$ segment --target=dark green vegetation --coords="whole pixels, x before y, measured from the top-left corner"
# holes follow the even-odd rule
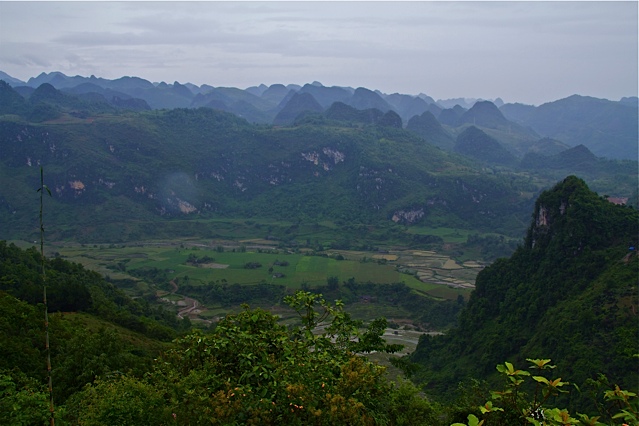
[[[188,329],[191,325],[179,321],[173,313],[149,306],[145,299],[131,299],[121,290],[106,281],[97,273],[86,269],[79,264],[74,264],[58,258],[45,260],[48,306],[51,312],[85,312],[93,314],[102,319],[160,339],[169,341],[177,335],[174,330]],[[35,305],[41,302],[43,282],[40,272],[40,255],[34,248],[22,250],[12,244],[0,240],[0,290],[28,303]]]
[[[47,260],[54,393],[58,424],[234,424],[404,424],[445,425],[462,421],[478,426],[479,418],[496,425],[534,424],[542,413],[546,424],[633,424],[637,421],[636,395],[624,390],[636,383],[637,323],[637,254],[628,251],[628,243],[636,245],[638,214],[633,208],[614,205],[590,191],[582,180],[571,176],[539,197],[525,242],[510,259],[501,259],[482,271],[458,326],[442,336],[422,337],[411,359],[395,358],[394,364],[424,383],[430,397],[445,400],[460,381],[465,383],[454,401],[442,404],[424,399],[410,382],[389,383],[379,366],[365,358],[370,350],[393,352],[400,348],[381,339],[387,320],[354,321],[341,302],[331,305],[315,292],[348,299],[363,293],[402,310],[431,315],[433,323],[462,310],[462,300],[436,304],[418,299],[405,284],[360,284],[331,277],[322,286],[284,298],[295,321],[288,327],[263,309],[247,309],[222,319],[212,331],[184,334],[172,343],[165,342],[187,330],[189,324],[160,309],[150,308],[143,299],[133,300],[94,273],[61,259]],[[42,424],[47,422],[42,314],[40,306],[16,298],[38,301],[41,287],[40,254],[34,249],[21,250],[11,244],[0,244],[0,325],[1,329],[0,402],[7,424]],[[221,246],[215,253],[188,249],[181,255],[194,269],[227,254]],[[256,286],[242,297],[269,301],[269,283]],[[213,283],[190,288],[219,292],[211,298],[223,302],[225,286]],[[557,369],[546,359],[532,359],[532,372],[516,369],[530,356],[552,356]],[[280,259],[274,267],[288,268],[293,263]],[[488,381],[490,385],[467,381],[472,377]],[[498,373],[506,378],[505,388],[495,378]],[[487,388],[501,387],[503,391],[488,393]],[[248,291],[239,285],[233,291]]]
[[[479,160],[483,162],[506,166],[515,164],[517,161],[514,156],[499,144],[499,142],[474,126],[470,126],[463,131],[457,138],[457,142],[454,148],[456,152]]]
[[[251,124],[235,115],[204,106],[196,109],[142,110],[113,105],[113,98],[87,97],[66,89],[63,93],[47,83],[22,94],[0,82],[1,115],[0,120],[0,184],[5,190],[0,197],[0,238],[35,240],[33,221],[35,207],[25,195],[35,186],[35,166],[44,165],[53,197],[49,218],[50,239],[84,242],[119,242],[188,237],[219,238],[218,219],[236,219],[236,233],[252,237],[274,238],[287,245],[325,245],[334,248],[365,248],[373,246],[421,244],[411,231],[412,226],[446,227],[518,237],[524,230],[527,215],[536,193],[569,173],[578,172],[596,191],[616,197],[631,197],[636,188],[637,162],[596,159],[586,148],[556,153],[543,138],[509,121],[490,103],[481,102],[460,115],[456,125],[439,124],[428,110],[411,122],[408,130],[401,129],[402,118],[377,94],[363,89],[354,91],[348,104],[334,102],[321,113],[315,107],[302,111],[311,89],[289,99],[301,104],[295,123],[287,127]],[[238,89],[217,89],[213,93],[249,97],[268,101]],[[448,151],[454,147],[465,156]],[[170,89],[185,92],[186,86]],[[273,226],[259,227],[268,220]]]
[[[287,300],[299,313],[303,326],[290,329],[277,323],[277,318],[264,310],[248,310],[222,320],[211,335],[192,334],[175,342],[175,348],[165,353],[144,378],[124,376],[98,382],[79,393],[71,403],[76,405],[69,412],[69,418],[81,424],[140,424],[153,425],[176,424],[192,425],[209,424],[299,425],[372,424],[433,424],[436,420],[434,407],[418,395],[418,390],[408,383],[394,385],[384,380],[383,369],[352,352],[394,351],[399,348],[384,343],[379,337],[384,327],[384,321],[375,322],[364,332],[358,333],[358,326],[338,305],[333,307],[311,293],[301,293]],[[327,322],[326,330],[320,334],[311,333],[320,322]],[[350,340],[357,335],[361,336],[358,341]]]
[[[153,357],[168,346],[179,333],[190,328],[189,321],[178,321],[173,313],[150,307],[144,300],[132,300],[121,291],[104,281],[98,274],[86,270],[79,265],[56,259],[45,261],[49,315],[49,327],[54,398],[57,404],[64,404],[68,397],[99,376],[115,371],[143,374],[150,366]],[[40,255],[34,248],[24,251],[0,241],[0,376],[2,400],[8,403],[2,407],[2,424],[42,424],[48,413],[47,397],[43,398],[46,373],[43,305],[38,304],[42,299],[43,280],[40,271]]]
[[[186,303],[184,297],[195,298],[199,303],[198,312],[188,316],[198,324],[204,323],[228,313],[239,312],[241,304],[247,302],[254,306],[280,310],[282,297],[300,288],[324,294],[329,300],[342,299],[349,310],[357,319],[371,320],[381,313],[390,319],[408,321],[422,328],[442,330],[454,324],[458,313],[469,293],[479,265],[458,265],[449,257],[421,251],[402,251],[397,254],[385,254],[347,251],[294,253],[285,249],[219,246],[208,249],[201,244],[186,249],[183,244],[162,245],[121,247],[111,246],[58,247],[52,254],[72,260],[106,275],[109,282],[117,286],[131,296],[166,306],[166,301]]]
[[[547,357],[555,361],[562,377],[580,385],[597,378],[597,373],[605,374],[611,382],[632,389],[639,380],[635,354],[639,353],[637,313],[638,309],[637,282],[639,261],[635,250],[639,228],[639,216],[633,208],[614,205],[590,191],[583,181],[574,177],[569,177],[539,197],[536,203],[532,222],[523,245],[508,259],[500,259],[479,273],[474,291],[460,318],[459,326],[443,336],[422,338],[411,360],[422,367],[416,376],[435,394],[450,395],[459,382],[471,377],[488,380],[493,384],[496,376],[495,365],[506,359],[516,365],[526,365],[526,358]],[[561,400],[563,405],[594,411],[592,404],[573,390],[569,396]]]
[[[437,408],[418,395],[418,389],[408,383],[394,385],[385,379],[383,368],[355,354],[373,351],[394,352],[402,348],[384,343],[380,337],[386,327],[385,319],[373,321],[365,328],[362,322],[352,320],[341,304],[329,305],[317,294],[299,293],[286,299],[301,326],[292,328],[279,324],[277,317],[263,310],[245,310],[238,315],[225,318],[209,333],[190,334],[171,343],[161,342],[173,338],[190,324],[148,309],[143,302],[132,300],[93,273],[60,259],[46,261],[48,289],[51,295],[50,325],[56,421],[60,424],[102,425],[107,424],[222,424],[373,424],[432,424]],[[1,424],[43,424],[47,422],[48,407],[43,384],[45,375],[42,305],[30,304],[14,296],[29,299],[37,286],[39,295],[42,284],[38,271],[40,256],[34,249],[24,251],[3,242],[0,246],[0,275],[2,279],[0,291],[0,388],[2,415]],[[71,287],[84,300],[60,300],[60,291],[67,288],[67,282]],[[321,323],[323,332],[316,332]]]

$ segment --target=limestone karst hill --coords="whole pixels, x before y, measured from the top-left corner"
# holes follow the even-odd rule
[[[551,358],[562,377],[570,377],[572,382],[581,384],[600,373],[606,374],[611,382],[632,387],[637,381],[636,359],[632,355],[639,352],[636,336],[639,331],[637,312],[637,270],[639,263],[636,253],[628,248],[636,245],[639,232],[639,215],[635,209],[614,204],[592,192],[581,179],[570,176],[538,197],[524,243],[510,258],[498,260],[478,274],[475,290],[461,315],[459,327],[444,336],[422,338],[411,360],[424,366],[420,377],[435,389],[450,391],[461,380],[468,377],[491,379],[496,375],[495,365],[506,360],[524,366],[526,358]]]

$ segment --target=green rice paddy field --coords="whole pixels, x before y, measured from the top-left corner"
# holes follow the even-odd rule
[[[453,260],[435,253],[423,252],[398,251],[388,255],[381,256],[375,253],[341,251],[328,253],[328,257],[294,253],[275,248],[245,249],[225,247],[223,251],[211,246],[190,246],[177,243],[149,244],[127,246],[103,245],[84,245],[54,246],[50,250],[71,261],[81,263],[86,267],[116,279],[131,278],[130,271],[156,268],[166,273],[169,280],[178,278],[181,283],[186,280],[192,285],[204,285],[216,281],[251,285],[261,282],[284,285],[291,288],[299,288],[304,284],[313,286],[326,284],[327,277],[337,277],[341,283],[352,277],[358,282],[388,283],[403,282],[417,292],[441,298],[455,298],[460,293],[466,293],[473,284],[478,269],[461,265],[451,268]],[[187,263],[188,258],[208,259],[198,265]],[[253,269],[245,267],[249,262],[262,265]],[[336,260],[337,253],[345,260]]]

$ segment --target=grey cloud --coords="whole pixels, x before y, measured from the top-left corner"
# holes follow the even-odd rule
[[[318,80],[326,84],[360,86],[414,94],[422,91],[437,97],[471,96],[489,98],[500,97],[526,102],[553,100],[552,93],[629,95],[637,91],[637,2],[206,2],[0,2],[0,63],[3,70],[20,78],[44,71],[69,70],[72,75],[92,73],[109,79],[133,74],[154,81],[164,80],[244,87],[262,82],[302,83]]]
[[[44,67],[50,66],[51,62],[49,58],[51,53],[40,45],[32,43],[12,42],[2,42],[0,45],[0,62],[31,67],[35,66]]]
[[[13,56],[6,56],[0,53],[0,62],[21,66],[30,67],[41,67],[44,69],[48,68],[51,64],[51,62],[45,59],[34,56],[29,54]]]
[[[84,32],[69,32],[57,37],[51,39],[52,42],[68,45],[82,47],[122,46],[138,45],[143,44],[148,44],[148,42],[142,40],[147,38],[140,34],[128,33],[94,32],[82,31]]]
[[[124,47],[130,48],[141,47],[157,48],[161,46],[181,46],[187,44],[192,48],[196,47],[203,48],[209,51],[218,50],[233,55],[244,53],[267,53],[280,56],[314,56],[338,58],[343,57],[366,57],[383,53],[402,52],[404,48],[393,48],[388,51],[376,43],[344,39],[316,40],[309,40],[302,31],[276,30],[255,34],[239,34],[219,31],[210,33],[184,32],[176,34],[172,32],[164,32],[124,33],[118,34],[99,32],[68,33],[54,39],[55,42],[70,46],[85,48]],[[160,49],[157,53],[162,54]]]

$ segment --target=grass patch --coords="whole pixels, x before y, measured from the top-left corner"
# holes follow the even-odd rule
[[[451,300],[455,300],[459,295],[463,296],[466,301],[472,291],[468,289],[462,289],[449,287],[441,285],[439,285],[434,287],[434,288],[427,292],[427,294],[433,297]]]
[[[167,294],[162,298],[173,302],[176,302],[184,300],[184,297],[176,294]]]
[[[166,275],[167,281],[177,279],[178,284],[205,285],[212,281],[250,285],[262,282],[298,289],[304,284],[312,286],[325,285],[328,277],[337,277],[340,283],[352,278],[359,282],[386,283],[403,282],[412,289],[435,298],[456,299],[459,294],[465,294],[466,290],[451,288],[437,281],[472,284],[479,268],[465,267],[446,256],[432,251],[393,251],[383,254],[381,259],[379,252],[353,251],[330,251],[329,256],[311,256],[274,248],[255,249],[246,244],[247,250],[242,252],[237,244],[234,251],[229,246],[219,249],[219,244],[211,243],[207,246],[200,242],[183,240],[169,243],[164,242],[124,245],[81,245],[77,244],[53,245],[51,249],[67,259],[115,279],[134,279],[137,283],[134,290],[137,294],[149,289],[151,281],[134,277],[130,274],[136,270],[155,269]],[[186,264],[191,255],[210,258],[209,263],[229,265],[225,268],[212,268],[201,265]],[[422,275],[433,282],[423,282],[414,275],[418,272]],[[262,265],[251,269],[244,267],[249,263]],[[336,254],[342,255],[345,260],[336,260]],[[441,269],[452,268],[454,263],[456,269]]]
[[[63,316],[63,320],[78,325],[90,332],[97,332],[101,329],[113,329],[123,341],[125,341],[137,348],[141,348],[150,354],[156,355],[170,348],[173,344],[149,338],[139,333],[100,319],[94,316],[84,313],[79,312],[75,313],[53,314]]]
[[[468,235],[475,232],[475,231],[454,228],[438,227],[434,227],[414,226],[407,229],[407,234],[424,235],[431,235],[441,237],[445,243],[463,243],[467,241]]]

